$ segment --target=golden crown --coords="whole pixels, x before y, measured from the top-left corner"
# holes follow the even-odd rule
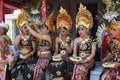
[[[20,28],[26,23],[27,23],[27,20],[29,16],[27,15],[24,9],[22,9],[21,12],[17,18],[16,23],[17,27]]]
[[[50,31],[55,31],[55,26],[53,22],[54,17],[54,13],[52,12],[48,17],[46,21],[46,25],[47,25]]]
[[[79,11],[78,12],[76,18],[76,28],[77,28],[81,25],[82,25],[87,28],[90,29],[92,28],[93,24],[93,19],[91,13],[87,10],[85,6],[80,3]]]
[[[120,21],[118,21],[111,26],[115,28],[115,29],[119,29],[120,31]]]
[[[57,18],[57,29],[61,27],[66,27],[69,31],[71,29],[72,25],[72,20],[70,16],[71,15],[68,15],[67,11],[61,7],[59,11],[59,14]]]

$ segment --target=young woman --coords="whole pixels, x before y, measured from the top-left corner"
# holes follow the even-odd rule
[[[48,28],[50,27],[45,24],[43,24],[40,28],[39,30],[38,26],[30,19],[28,21],[32,23],[35,30],[31,29],[28,25],[27,27],[32,35],[39,39],[39,41],[37,47],[37,55],[39,58],[37,62],[34,74],[34,80],[44,80],[45,78],[45,72],[47,68],[49,61],[50,59],[51,61],[51,56],[52,56],[51,52],[52,48],[52,43],[51,38],[49,34],[50,29]]]
[[[19,54],[17,59],[14,65],[14,68],[12,70],[11,75],[12,73],[11,77],[12,75],[12,80],[33,80],[33,77],[35,66],[37,62],[37,60],[33,57],[35,56],[33,56],[36,51],[36,44],[35,40],[33,36],[29,34],[29,31],[27,27],[29,24],[28,25],[26,20],[25,22],[24,19],[25,15],[24,18],[22,14],[21,16],[22,13],[18,16],[17,23],[18,26],[17,26],[21,32],[19,35],[17,35],[16,39],[14,45],[15,43],[15,45],[18,49],[20,53]]]
[[[79,57],[79,60],[77,61],[73,61],[75,65],[74,68],[72,79],[73,80],[86,80],[87,78],[88,71],[91,69],[94,64],[94,58],[96,50],[96,43],[95,39],[88,34],[90,29],[92,28],[93,21],[92,16],[88,10],[86,10],[86,6],[85,8],[81,3],[80,6],[79,11],[76,18],[76,27],[78,35],[78,36],[74,41],[73,56],[77,58],[78,59]]]
[[[9,45],[6,37],[4,36],[0,36],[0,80],[9,80],[10,78],[9,74],[10,76],[10,74],[7,73],[10,71],[14,61],[14,52],[10,49],[8,45]]]
[[[112,26],[111,24],[111,29],[110,33],[112,33],[110,35],[106,36],[106,43],[107,41],[106,48],[107,46],[106,50],[106,54],[107,54],[105,58],[104,57],[104,62],[109,64],[107,65],[109,66],[105,66],[103,65],[105,68],[105,70],[103,74],[102,75],[101,80],[120,80],[120,22],[118,22],[114,23]]]
[[[60,55],[62,56],[62,60],[66,61],[68,63],[66,67],[68,68],[63,68],[68,70],[69,68],[69,72],[70,74],[70,69],[71,71],[71,75],[69,75],[69,78],[72,74],[72,69],[71,69],[70,68],[71,64],[72,64],[69,59],[69,57],[72,53],[72,40],[69,36],[69,30],[71,29],[72,25],[72,21],[70,15],[68,15],[67,11],[61,7],[60,10],[60,12],[57,18],[57,26],[58,36],[55,41],[55,49],[54,56],[57,55],[61,54]],[[51,72],[51,68],[50,70],[51,67],[53,70],[54,66],[55,65],[51,65],[55,63],[59,65],[60,68],[61,66],[61,70],[62,70],[63,67],[62,66],[66,65],[64,64],[65,65],[61,64],[65,62],[62,61],[54,62],[55,61],[51,62],[48,68],[49,73],[54,76],[51,76],[51,80],[52,79],[56,78],[57,80],[57,78],[60,79],[60,77],[65,80],[65,78],[66,76],[62,74],[66,73],[63,71],[65,70],[61,71],[60,70],[61,74],[59,75],[53,74],[53,72]],[[54,73],[57,72],[57,70],[58,66],[55,71],[54,69]],[[67,80],[69,80],[68,77]],[[68,71],[66,71],[67,72],[68,74]]]

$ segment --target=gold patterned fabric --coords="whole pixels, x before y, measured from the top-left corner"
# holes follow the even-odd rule
[[[60,77],[64,80],[65,80],[65,77],[67,73],[67,63],[64,61],[56,61],[58,62],[52,61],[54,62],[50,62],[48,66],[48,72],[50,80],[55,80],[60,78]]]
[[[33,36],[29,37],[29,38],[25,40],[21,39],[20,42],[19,48],[20,50],[20,54],[16,62],[15,63],[13,70],[11,72],[11,76],[12,80],[33,80],[34,72],[36,64],[38,59],[33,57],[33,56],[28,57],[30,58],[25,59],[27,58],[23,58],[28,55],[32,50],[32,42],[34,42],[34,38],[31,37]],[[22,54],[22,58],[21,56]]]
[[[33,76],[36,64],[37,60],[38,59],[34,60],[36,59],[33,60],[33,59],[29,61],[26,63],[26,62],[21,60],[20,58],[15,65],[13,70],[11,72],[12,77],[11,75],[12,79],[13,80],[33,80]]]

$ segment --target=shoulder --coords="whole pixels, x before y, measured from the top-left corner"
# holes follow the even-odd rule
[[[22,35],[18,35],[17,34],[16,39],[21,39],[22,37]]]

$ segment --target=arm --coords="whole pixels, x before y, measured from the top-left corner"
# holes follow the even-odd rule
[[[28,29],[32,35],[40,39],[40,37],[41,37],[43,36],[32,29],[30,28],[32,27],[27,26]]]
[[[65,47],[67,51],[68,54],[69,52],[69,55],[72,51],[71,45],[69,45],[66,41],[65,43]]]
[[[36,50],[36,45],[35,41],[32,41],[32,46],[33,50],[26,56],[26,59],[30,57],[31,55],[32,57],[35,52]]]
[[[55,41],[55,50],[54,55],[58,54],[58,38],[56,38]]]
[[[96,42],[93,42],[92,45],[91,55],[86,59],[89,61],[94,58],[96,51]]]
[[[73,49],[73,55],[77,56],[77,39],[74,40]]]
[[[29,17],[28,22],[32,23],[33,26],[36,32],[37,31],[39,33],[41,33],[40,29],[38,27],[34,21],[30,18]]]
[[[37,31],[39,33],[41,33],[40,29],[38,27],[34,22],[33,25],[33,26],[36,32]]]
[[[36,42],[34,41],[32,41],[32,47],[33,49],[31,53],[30,51],[30,55],[33,55],[35,53],[36,49]]]
[[[18,46],[20,42],[21,36],[22,35],[18,35],[15,40],[15,44],[14,42],[15,46]]]
[[[92,45],[91,53],[83,62],[85,63],[92,60],[94,58],[96,51],[96,45],[97,43],[96,42],[92,42],[92,43],[91,47]]]

